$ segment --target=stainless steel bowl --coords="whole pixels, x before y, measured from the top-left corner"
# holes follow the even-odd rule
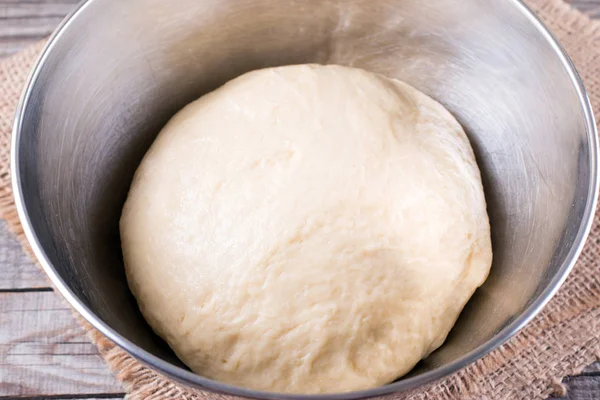
[[[125,282],[117,222],[134,170],[161,127],[183,105],[246,71],[263,67],[308,62],[347,64],[400,78],[436,98],[455,114],[470,136],[483,176],[493,235],[494,261],[489,279],[470,301],[445,344],[406,376],[386,386],[360,392],[320,396],[327,399],[358,398],[411,389],[454,372],[500,345],[534,317],[560,286],[576,260],[589,229],[595,207],[598,183],[597,140],[591,108],[582,84],[572,64],[550,33],[519,0],[510,0],[418,0],[179,0],[87,0],[66,20],[52,38],[34,70],[18,110],[13,139],[12,170],[16,202],[27,237],[50,278],[75,309],[96,328],[142,362],[188,386],[244,396],[287,399],[311,397],[263,393],[220,383],[191,373],[145,323]]]

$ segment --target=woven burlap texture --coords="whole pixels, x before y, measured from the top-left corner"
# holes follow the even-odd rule
[[[559,383],[562,376],[579,373],[583,367],[600,358],[600,279],[597,266],[600,262],[600,221],[596,214],[590,236],[580,258],[565,284],[537,318],[507,343],[475,363],[447,378],[412,393],[388,396],[389,400],[409,399],[413,400],[436,399],[541,399],[553,394],[564,394],[564,387]],[[600,22],[593,21],[559,0],[528,0],[529,4],[559,39],[575,63],[584,81],[595,110],[600,111]],[[14,111],[30,70],[42,48],[40,43],[11,58],[0,61],[0,215],[29,251],[15,209],[10,183],[9,162],[11,133]],[[110,368],[124,385],[130,399],[227,399],[231,397],[207,393],[193,393],[143,366],[84,322],[78,318],[98,348]]]

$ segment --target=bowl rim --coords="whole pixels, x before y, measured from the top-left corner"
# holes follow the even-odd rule
[[[124,337],[97,316],[72,292],[53,267],[34,231],[24,202],[19,167],[19,147],[22,127],[24,122],[24,112],[40,72],[57,42],[75,18],[91,4],[100,0],[84,0],[64,19],[49,39],[31,71],[17,107],[11,142],[11,179],[16,208],[26,237],[36,257],[53,284],[75,310],[96,329],[140,362],[191,388],[206,389],[218,393],[257,399],[304,400],[334,400],[366,398],[411,390],[441,379],[469,365],[505,343],[534,318],[554,295],[565,280],[580,255],[591,228],[598,199],[599,175],[597,129],[590,101],[581,78],[572,61],[554,36],[533,11],[521,0],[507,0],[521,12],[554,50],[576,91],[585,120],[589,148],[590,180],[582,221],[572,245],[561,266],[544,291],[509,324],[484,343],[450,363],[424,373],[382,386],[365,390],[341,393],[321,394],[293,394],[259,391],[236,386],[207,378],[172,364],[146,351]]]

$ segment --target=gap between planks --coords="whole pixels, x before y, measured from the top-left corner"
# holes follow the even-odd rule
[[[86,334],[74,321],[69,307],[65,305],[57,294],[52,292],[24,292],[20,293],[0,293],[0,382],[0,398],[28,397],[33,399],[38,398],[69,398],[118,397],[122,395],[123,389],[106,367],[96,348],[89,340]]]

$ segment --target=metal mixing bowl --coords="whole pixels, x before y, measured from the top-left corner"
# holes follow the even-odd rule
[[[101,332],[145,364],[193,388],[261,398],[308,398],[263,393],[220,383],[191,373],[145,323],[126,284],[117,223],[134,171],[156,134],[172,115],[185,104],[246,71],[268,66],[313,62],[351,65],[402,79],[442,102],[461,122],[472,141],[483,176],[493,235],[494,261],[490,277],[469,302],[445,344],[416,367],[412,373],[391,384],[367,391],[321,396],[328,399],[357,398],[411,389],[452,373],[502,344],[534,317],[560,286],[577,258],[592,222],[598,184],[597,143],[593,114],[582,84],[569,58],[535,16],[518,0],[401,0],[178,0],[91,0],[82,4],[63,24],[48,44],[29,81],[19,108],[14,131],[12,162],[15,199],[27,237],[46,272],[71,305]]]

